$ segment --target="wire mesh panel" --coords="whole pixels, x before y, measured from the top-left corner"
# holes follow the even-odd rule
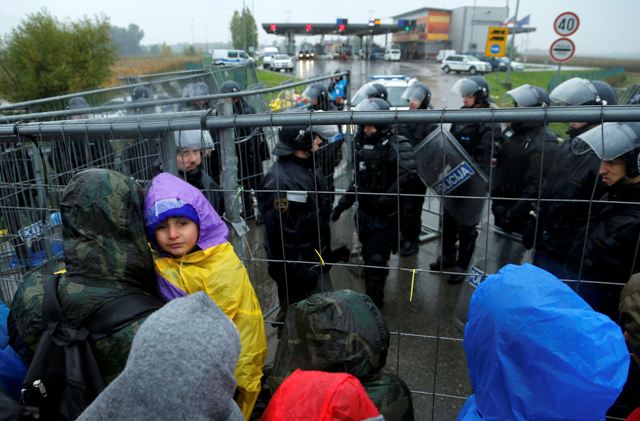
[[[263,115],[240,112],[229,100],[214,115],[170,114],[134,114],[121,118],[0,126],[2,178],[0,249],[0,266],[3,294],[9,294],[24,275],[34,270],[53,270],[44,264],[60,262],[59,197],[69,178],[81,168],[112,168],[147,184],[159,171],[171,171],[189,180],[189,172],[196,170],[217,182],[200,186],[204,193],[224,193],[223,215],[242,246],[237,252],[242,255],[268,323],[277,326],[279,308],[318,291],[349,289],[379,294],[376,300],[392,335],[385,370],[400,377],[411,389],[416,420],[452,420],[472,391],[462,345],[466,306],[474,288],[504,264],[530,262],[537,258],[544,232],[539,229],[545,203],[586,204],[584,234],[575,245],[581,264],[571,276],[555,273],[582,294],[585,285],[610,285],[617,293],[624,280],[593,276],[591,259],[603,244],[591,239],[602,238],[600,229],[612,236],[619,231],[607,223],[624,218],[628,255],[627,273],[637,270],[639,228],[635,214],[640,198],[632,194],[613,197],[611,189],[602,189],[603,177],[592,178],[588,199],[566,199],[545,194],[544,158],[532,170],[538,187],[530,191],[518,190],[517,194],[496,196],[502,140],[500,130],[489,137],[490,163],[485,169],[463,152],[444,124],[452,122],[508,122],[533,121],[543,124],[567,119],[596,122],[607,120],[640,120],[638,107],[556,110],[496,110],[393,112],[295,112]],[[468,210],[475,216],[469,225],[473,246],[468,267],[433,263],[443,256],[442,240],[422,243],[417,254],[400,257],[403,208],[413,193],[404,189],[405,175],[403,148],[395,147],[377,151],[380,146],[400,144],[398,127],[414,120],[434,123],[438,128],[412,153],[416,163],[413,175],[419,174],[428,187],[421,223],[444,235],[452,228],[443,217],[446,208],[458,224]],[[507,229],[514,226],[496,220],[496,204],[527,204],[525,215],[533,221],[533,242],[525,248],[525,234]],[[370,125],[384,132],[379,144],[359,136]],[[196,165],[185,167],[190,156],[186,133],[195,132]],[[323,163],[323,148],[338,143],[340,156]],[[345,134],[340,143],[332,142],[328,132]],[[385,168],[381,177],[370,171],[374,164]],[[248,221],[236,225],[234,208]],[[618,132],[602,130],[601,143]],[[367,153],[379,153],[379,161],[363,159]],[[453,275],[462,275],[462,283],[446,282]],[[270,328],[272,347],[277,341],[277,331]],[[634,192],[631,182],[619,185]],[[460,240],[453,245],[459,253]]]

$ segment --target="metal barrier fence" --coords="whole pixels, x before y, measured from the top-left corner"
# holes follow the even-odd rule
[[[104,88],[40,99],[0,105],[0,120],[4,116],[40,113],[44,113],[69,109],[69,101],[76,97],[82,97],[91,108],[108,108],[116,116],[123,115],[122,111],[135,100],[133,96],[135,88],[142,87],[149,89],[148,97],[142,99],[150,102],[154,100],[166,100],[160,104],[163,108],[145,108],[143,112],[159,112],[180,111],[179,107],[173,107],[176,103],[171,102],[171,98],[181,98],[186,84],[201,82],[205,83],[212,94],[220,92],[220,87],[226,80],[234,80],[244,89],[258,85],[256,69],[254,64],[226,66],[189,71],[162,73],[150,75],[143,75],[127,78],[127,84],[108,88]],[[262,104],[256,104],[259,110],[263,109]],[[95,115],[107,117],[111,115]]]
[[[354,129],[360,125],[392,126],[396,131],[401,124],[421,122],[439,124],[439,128],[416,148],[419,171],[424,180],[430,179],[423,221],[436,214],[435,226],[444,234],[440,215],[447,200],[467,200],[465,205],[479,209],[479,231],[471,276],[459,287],[442,282],[447,276],[468,273],[449,270],[431,270],[428,265],[443,252],[440,242],[424,243],[418,256],[403,258],[396,255],[389,260],[384,317],[393,334],[387,368],[401,377],[411,387],[417,419],[447,420],[454,419],[466,397],[471,393],[461,341],[465,301],[475,284],[507,262],[519,263],[530,260],[537,251],[524,252],[518,239],[496,229],[491,212],[492,200],[528,200],[538,204],[552,201],[543,197],[496,197],[491,194],[495,175],[493,168],[487,172],[484,189],[465,191],[442,187],[457,168],[449,158],[461,148],[448,149],[447,124],[461,122],[497,123],[578,121],[591,122],[640,121],[640,108],[631,106],[589,107],[553,107],[542,109],[490,109],[369,112],[316,112],[234,115],[232,103],[223,99],[229,95],[211,96],[219,101],[215,116],[211,111],[172,113],[78,120],[0,124],[0,223],[4,233],[0,238],[0,282],[4,299],[8,299],[22,277],[36,270],[50,272],[62,266],[59,200],[66,184],[74,173],[85,168],[111,168],[132,176],[145,185],[161,170],[180,175],[176,160],[183,130],[209,131],[217,141],[211,155],[202,154],[203,170],[219,180],[225,199],[226,218],[232,228],[232,242],[248,268],[268,321],[273,321],[277,303],[274,285],[267,273],[267,264],[290,261],[268,259],[263,248],[263,229],[255,220],[245,224],[241,218],[257,212],[256,195],[272,192],[279,194],[329,195],[333,204],[354,178]],[[273,156],[263,161],[260,153],[243,153],[243,144],[259,147],[263,141],[270,153],[274,150],[279,126],[301,126],[339,125],[346,135],[339,160],[324,162],[335,189],[286,192],[260,189],[263,173],[275,162]],[[384,267],[364,263],[354,246],[350,262],[332,263],[333,288],[348,288],[363,291],[365,271]],[[337,223],[331,223],[332,246],[356,244],[359,220],[347,211]],[[397,209],[397,226],[401,225],[401,200],[417,196],[403,191],[386,194],[355,191],[360,200],[387,195]],[[590,210],[603,201],[593,197],[575,204],[585,203]],[[579,285],[595,282],[579,279],[566,280]],[[265,89],[241,94],[261,96]],[[317,260],[307,260],[308,265],[318,265]],[[202,150],[208,150],[202,135]]]

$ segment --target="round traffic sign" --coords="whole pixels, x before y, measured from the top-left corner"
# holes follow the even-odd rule
[[[490,48],[490,52],[493,54],[499,54],[501,50],[501,46],[498,44],[492,44]]]
[[[552,43],[549,51],[551,59],[556,62],[560,62],[560,63],[568,61],[572,58],[575,52],[575,44],[568,38],[559,38]]]
[[[577,31],[579,27],[580,21],[578,17],[575,13],[571,12],[564,12],[557,16],[554,22],[554,31],[559,35],[565,37],[573,34]]]

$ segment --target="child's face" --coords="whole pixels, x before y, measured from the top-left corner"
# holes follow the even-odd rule
[[[156,229],[156,240],[159,248],[165,252],[170,254],[175,257],[181,257],[190,252],[196,244],[198,237],[198,226],[192,221],[186,218],[178,217],[171,217],[159,224]]]

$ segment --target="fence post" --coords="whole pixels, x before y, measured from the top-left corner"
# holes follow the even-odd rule
[[[238,187],[238,159],[236,154],[235,141],[235,130],[232,128],[218,129],[219,144],[221,149],[221,182],[224,193],[225,213],[226,219],[231,225],[229,239],[236,253],[240,259],[244,260],[245,256],[242,237],[248,230],[244,221],[240,215],[240,207],[243,196]],[[233,116],[233,107],[232,98],[227,98],[218,102],[218,107],[217,111],[218,115],[229,116]]]
[[[168,131],[161,139],[160,144],[161,151],[162,163],[163,172],[168,172],[178,177],[177,159],[176,161],[177,154],[176,141],[176,132],[172,131]]]

